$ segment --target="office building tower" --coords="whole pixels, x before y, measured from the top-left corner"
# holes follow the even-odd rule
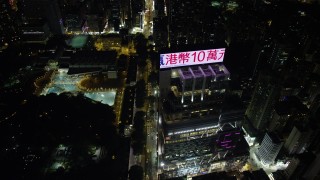
[[[159,146],[160,160],[162,164],[161,168],[167,177],[176,177],[184,175],[194,175],[200,172],[201,169],[206,172],[214,171],[235,170],[242,168],[243,164],[248,156],[248,145],[245,140],[240,129],[245,111],[240,98],[236,95],[231,95],[229,90],[230,76],[230,72],[222,62],[210,63],[201,59],[198,64],[188,65],[183,64],[173,68],[161,69],[159,83],[160,90],[159,113],[161,122]],[[168,57],[176,55],[173,53],[161,54],[164,65],[168,64]],[[188,56],[200,52],[200,59],[205,52],[211,51],[215,52],[217,50],[202,50],[194,52],[188,51]],[[184,53],[180,52],[180,58]],[[195,62],[194,59],[188,61]]]
[[[313,129],[315,132],[312,137],[312,142],[309,149],[313,152],[318,153],[320,152],[320,129],[319,131],[320,124],[318,120],[320,119],[320,95],[317,95],[314,99],[310,107],[310,120],[313,126]]]
[[[43,20],[47,22],[50,30],[52,34],[62,34],[64,33],[63,22],[63,18],[62,20],[60,9],[57,0],[22,0],[21,5],[22,5],[21,10],[23,14],[23,16],[24,24],[33,23],[31,22],[39,21]]]
[[[165,16],[165,0],[156,0],[154,1],[155,15],[157,17],[161,17]]]
[[[287,133],[291,133],[288,131],[292,130],[292,129],[295,124],[307,124],[307,118],[308,110],[307,106],[302,103],[300,99],[295,96],[285,96],[283,100],[281,101],[276,102],[276,103],[272,111],[269,126],[269,131],[276,131],[279,133],[285,132]]]
[[[275,78],[274,78],[269,75],[261,73],[259,76],[253,95],[250,104],[247,109],[246,114],[250,122],[253,126],[256,129],[260,131],[264,131],[267,126],[268,122],[270,119],[272,110],[276,101],[278,100],[279,92],[279,87],[277,82]]]
[[[223,64],[220,63],[216,64],[212,64],[189,67],[183,67],[160,72],[160,88],[164,98],[163,107],[162,109],[165,129],[165,143],[172,141],[198,137],[205,135],[207,136],[216,132],[220,122],[222,127],[225,124],[234,123],[234,121],[242,121],[243,113],[240,116],[238,109],[231,108],[232,112],[226,109],[222,112],[222,103],[227,91],[230,74],[226,67]],[[233,118],[231,121],[230,116],[235,117],[241,117],[237,119]],[[236,112],[237,116],[231,115],[231,114]],[[194,133],[190,133],[191,129],[195,131]],[[241,109],[243,107],[236,107]]]
[[[270,55],[267,61],[267,62],[271,68],[275,70],[279,70],[283,68],[288,62],[289,61],[289,57],[292,53],[294,50],[294,46],[292,46],[292,43],[286,42],[281,42],[281,40],[274,40],[271,45],[270,51]]]
[[[153,25],[154,23],[153,33],[154,41],[156,49],[160,49],[168,47],[168,38],[167,21],[167,17],[162,16],[158,16],[158,17],[153,18]]]
[[[308,147],[310,143],[310,138],[312,134],[312,132],[310,129],[301,127],[294,126],[289,136],[285,142],[284,145],[285,148],[289,154],[300,154],[304,152]]]
[[[308,168],[305,172],[302,177],[305,179],[312,180],[316,180],[320,178],[320,154],[316,154],[316,157],[308,167]]]
[[[65,22],[63,23],[65,23],[65,27],[67,32],[78,33],[82,33],[83,27],[84,24],[82,19],[77,15],[73,14],[67,14],[64,18]]]
[[[302,176],[307,172],[310,167],[311,164],[315,161],[316,157],[316,155],[310,152],[306,152],[301,154],[295,155],[289,160],[289,164],[287,168],[284,171],[284,173],[286,177],[286,179],[303,179]]]
[[[131,21],[130,23],[131,17],[131,11],[130,0],[121,0],[120,3],[120,24],[124,25],[127,28],[131,28]]]
[[[211,6],[211,2],[202,0],[168,0],[170,1],[165,1],[167,9],[168,23],[169,47],[178,47],[182,45],[195,44],[205,44],[224,43],[226,36],[226,31],[223,25],[223,18],[221,18],[219,13]],[[216,17],[218,18],[211,18]]]
[[[317,96],[320,96],[320,82],[319,78],[320,72],[317,76],[316,73],[312,74],[311,75],[309,81],[305,82],[306,86],[309,84],[310,84],[308,88],[307,89],[308,94],[310,94],[310,100],[308,104],[313,104],[313,100],[314,102],[316,98],[320,98]]]
[[[284,171],[284,173],[287,179],[290,179],[293,174],[298,166],[300,162],[299,158],[294,157],[294,158],[291,159],[288,166]]]
[[[5,49],[10,45],[14,43],[21,38],[18,36],[19,32],[17,24],[15,21],[16,21],[16,16],[17,10],[16,1],[12,1],[11,4],[7,1],[1,1],[0,4],[0,50]]]
[[[192,175],[193,176],[198,175],[202,172],[225,171],[233,171],[241,169],[247,161],[249,154],[249,149],[248,145],[245,141],[242,134],[239,130],[228,131],[220,132],[212,137],[207,137],[195,139],[190,139],[189,141],[185,141],[177,143],[173,143],[165,144],[164,149],[162,156],[160,165],[163,173],[166,179],[188,175]]]
[[[299,81],[298,78],[294,77],[293,77],[289,75],[289,77],[285,78],[281,85],[280,100],[284,100],[289,96],[297,96],[301,90],[301,86]],[[288,74],[290,74],[289,72]]]
[[[142,14],[144,10],[144,1],[142,0],[132,0],[130,1],[131,3],[131,7],[132,23],[133,27],[138,27],[142,28],[143,22],[142,18]]]
[[[25,43],[35,43],[46,44],[49,39],[49,38],[51,35],[47,22],[46,22],[43,20],[39,21],[38,21],[26,24],[20,27],[22,32],[21,39],[22,42]]]
[[[114,29],[114,31],[119,31],[120,29],[120,2],[116,0],[112,0],[110,1],[111,7],[111,16],[109,18],[109,23]]]
[[[258,157],[262,163],[268,165],[273,164],[279,152],[283,145],[283,143],[275,133],[271,132],[267,132],[264,137],[260,146],[256,153]]]
[[[312,100],[310,104],[310,108],[311,116],[312,119],[318,119],[320,116],[320,94],[317,94]]]

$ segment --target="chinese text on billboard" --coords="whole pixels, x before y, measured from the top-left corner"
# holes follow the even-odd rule
[[[213,49],[194,51],[180,52],[174,53],[160,54],[160,69],[167,68],[177,67],[182,66],[187,66],[201,64],[223,62],[225,52],[225,48],[221,48],[219,49]]]

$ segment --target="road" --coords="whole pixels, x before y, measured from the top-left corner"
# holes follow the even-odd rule
[[[145,170],[145,180],[153,179],[151,180],[157,180],[157,163],[158,165],[157,158],[157,138],[158,140],[157,133],[158,114],[157,112],[158,100],[156,97],[155,101],[151,102],[152,103],[147,102],[146,113],[147,113],[146,124],[146,131],[147,135],[146,139]],[[154,0],[145,0],[144,24],[143,33],[147,39],[153,33],[153,22],[154,6],[153,8]],[[150,82],[148,82],[148,78],[152,68],[151,62],[148,58],[147,63],[147,70],[144,74],[144,79],[146,83],[147,95],[148,97],[152,96],[157,97],[158,91],[158,87],[152,87]],[[152,109],[154,113],[149,113]]]
[[[146,159],[146,177],[150,179],[156,180],[157,178],[157,163],[158,165],[157,158],[157,138],[158,140],[157,133],[157,129],[158,115],[157,111],[158,101],[157,98],[149,107],[147,123],[147,133],[146,146],[147,150]],[[157,97],[158,91],[156,87],[154,87],[153,89],[152,87],[152,91],[151,95]],[[154,113],[150,113],[150,110],[153,110]],[[152,86],[149,83],[150,87]]]
[[[147,39],[150,35],[154,34],[153,33],[153,17],[154,11],[153,4],[154,4],[153,0],[145,0],[145,4],[144,21],[144,26],[143,33]]]
[[[141,109],[146,112],[146,121],[145,125],[146,137],[146,144],[144,153],[145,161],[144,163],[145,177],[146,180],[156,180],[157,178],[157,129],[158,115],[157,110],[158,102],[156,97],[154,101],[147,98],[145,102],[145,106]],[[143,72],[139,72],[138,78],[139,77],[145,80],[146,84],[147,97],[153,97],[151,96],[157,97],[158,92],[158,88],[156,87],[152,87],[150,82],[148,82],[148,78],[150,73],[151,73],[152,69],[151,61],[147,58],[147,64]],[[154,113],[150,113],[152,109]]]
[[[145,125],[146,137],[146,141],[145,150],[143,154],[139,156],[134,156],[131,149],[130,153],[129,168],[133,165],[137,164],[141,165],[144,169],[145,175],[145,180],[157,180],[157,137],[157,127],[158,117],[157,108],[158,104],[157,99],[152,103],[150,104],[146,98],[145,107],[139,108],[134,107],[134,112],[138,111],[142,111],[146,112],[146,121]],[[154,11],[153,4],[154,4],[153,0],[145,0],[145,4],[144,19],[143,33],[146,38],[153,34],[153,21],[152,23]],[[146,82],[147,97],[152,96],[156,96],[158,93],[158,87],[151,87],[151,84],[148,80],[149,75],[152,70],[152,67],[150,59],[147,59],[147,64],[145,70],[142,71],[138,68],[137,75],[137,80],[142,79]],[[150,114],[150,110],[152,110],[156,113]]]

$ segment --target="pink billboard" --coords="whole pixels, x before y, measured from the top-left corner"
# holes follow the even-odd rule
[[[225,48],[221,48],[219,49],[211,49],[194,51],[180,52],[172,53],[160,54],[160,69],[177,67],[184,66],[196,65],[201,64],[214,63],[223,62],[225,52]]]

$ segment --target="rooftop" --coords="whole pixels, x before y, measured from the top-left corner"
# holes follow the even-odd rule
[[[211,76],[212,76],[212,71],[209,69],[200,68],[203,70],[203,71],[206,77]]]
[[[185,79],[189,79],[193,77],[193,74],[189,71],[181,71],[182,73],[183,78]]]
[[[183,131],[187,130],[200,128],[213,126],[217,126],[219,121],[217,114],[216,116],[209,116],[205,118],[200,118],[196,120],[192,119],[184,121],[179,121],[179,123],[172,123],[168,124],[167,120],[164,126],[164,129],[169,132],[174,132]]]
[[[280,144],[282,142],[277,134],[273,132],[267,132],[266,135],[267,135],[271,138],[272,142],[276,144]]]
[[[229,150],[235,151],[236,152],[240,154],[244,152],[247,152],[249,148],[247,144],[245,142],[244,144],[242,143],[243,139],[243,136],[241,131],[237,129],[232,129],[234,130],[226,131],[225,131],[218,133],[216,138],[214,142],[214,151]]]
[[[286,96],[284,100],[276,103],[275,106],[275,111],[276,111],[278,115],[288,115],[294,113],[307,113],[308,109],[306,105],[305,105],[300,101],[298,97],[294,96]]]
[[[193,70],[193,72],[196,78],[201,77],[203,77],[203,75],[201,71],[202,70]]]

